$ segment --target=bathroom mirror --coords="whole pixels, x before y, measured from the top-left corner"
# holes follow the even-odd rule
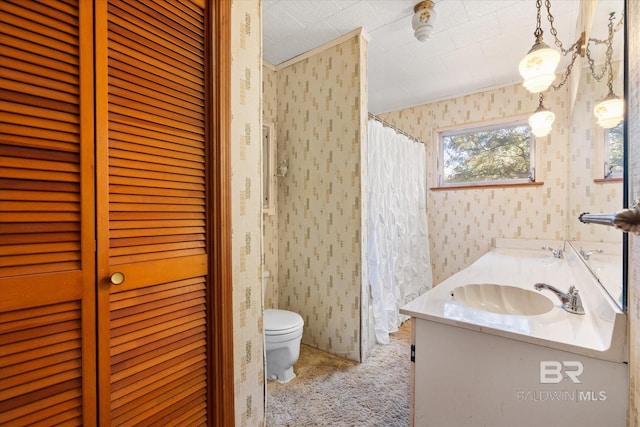
[[[579,223],[578,216],[581,212],[600,213],[614,213],[627,207],[624,162],[625,151],[624,122],[610,128],[604,128],[598,124],[592,112],[595,105],[607,95],[607,73],[598,81],[594,78],[586,60],[582,71],[572,112],[572,124],[574,135],[570,151],[574,161],[570,162],[569,176],[572,188],[569,197],[569,231],[568,240],[585,264],[620,308],[624,310],[626,306],[626,276],[625,272],[626,236],[622,232],[611,227]],[[614,13],[613,26],[614,30],[611,56],[613,93],[623,98],[625,85],[625,25],[617,25],[624,14],[624,0],[598,0],[593,11],[593,21],[589,38],[602,40],[607,38],[610,13]],[[593,66],[596,76],[602,74],[606,47],[590,41],[591,55],[598,56]]]

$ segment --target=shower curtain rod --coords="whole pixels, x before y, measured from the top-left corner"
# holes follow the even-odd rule
[[[368,113],[369,118],[373,119],[380,122],[383,126],[388,127],[414,141],[419,143],[424,144],[424,142],[391,124],[387,122],[381,118],[377,116],[372,113]]]

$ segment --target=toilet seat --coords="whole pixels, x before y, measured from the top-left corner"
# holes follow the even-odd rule
[[[297,313],[285,310],[271,309],[266,309],[263,314],[263,322],[265,335],[274,336],[289,334],[301,329],[304,324],[302,317]]]

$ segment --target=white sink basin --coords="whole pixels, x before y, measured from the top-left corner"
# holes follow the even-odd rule
[[[536,315],[543,314],[551,310],[554,306],[552,301],[544,295],[534,290],[529,290],[513,286],[492,284],[469,284],[454,288],[451,293],[452,299],[464,305],[477,309],[500,314],[523,315]]]

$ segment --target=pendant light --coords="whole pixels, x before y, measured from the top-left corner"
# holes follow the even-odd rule
[[[537,13],[536,30],[534,31],[535,41],[532,47],[525,57],[519,62],[519,72],[524,79],[523,86],[532,93],[538,93],[544,91],[552,84],[555,79],[555,71],[560,61],[560,54],[555,50],[550,48],[543,40],[543,32],[541,28],[541,0],[536,1]]]
[[[537,109],[534,114],[530,116],[528,121],[531,128],[532,133],[537,137],[544,137],[548,135],[552,129],[552,125],[555,119],[555,114],[550,110],[544,107],[543,102],[544,95],[540,92],[539,99],[539,105]]]
[[[560,50],[560,52],[549,47],[543,40],[543,31],[541,27],[541,14],[542,0],[536,0],[536,30],[534,31],[535,41],[531,49],[523,59],[519,62],[519,71],[524,79],[523,86],[532,93],[539,93],[548,89],[556,78],[555,71],[560,61],[561,55],[566,56],[570,53],[572,53],[571,61],[564,73],[561,83],[555,89],[564,85],[570,73],[577,56],[582,56],[584,51],[584,42],[585,36],[583,32],[580,38],[568,49],[564,48],[562,43],[557,36],[557,31],[553,24],[554,18],[551,12],[551,5],[550,0],[545,0],[545,4],[547,11],[547,18],[550,24],[550,32],[553,36],[555,40],[555,44]]]

